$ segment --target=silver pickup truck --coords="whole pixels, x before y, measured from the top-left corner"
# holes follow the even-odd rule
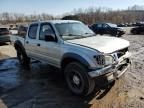
[[[130,58],[130,54],[128,50],[129,42],[123,39],[113,37],[105,36],[97,36],[85,25],[82,22],[70,20],[54,20],[50,21],[46,21],[34,22],[30,24],[26,35],[25,37],[11,36],[11,41],[12,41],[17,52],[17,56],[21,64],[27,66],[30,62],[30,58],[36,59],[40,61],[45,62],[51,65],[61,69],[64,73],[67,84],[69,88],[74,94],[79,95],[87,95],[91,93],[94,89],[95,85],[98,83],[102,85],[109,84],[114,81],[125,73],[131,63]]]

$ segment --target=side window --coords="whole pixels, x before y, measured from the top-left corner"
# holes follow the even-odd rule
[[[49,25],[51,24],[42,24],[40,28],[40,32],[39,37],[40,40],[45,40],[45,35],[50,35],[55,36],[55,34],[51,26]]]
[[[110,27],[106,24],[103,24],[104,29],[105,28],[106,28]]]
[[[34,24],[30,26],[29,30],[28,37],[32,39],[36,39],[37,32],[38,26],[38,24]]]
[[[97,24],[98,29],[99,28],[102,28],[102,24]]]

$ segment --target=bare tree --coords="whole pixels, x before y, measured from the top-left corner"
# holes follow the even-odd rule
[[[92,24],[98,22],[103,22],[120,23],[128,23],[142,21],[144,20],[144,6],[141,6],[135,5],[131,7],[130,8],[129,6],[127,10],[113,10],[108,8],[102,7],[97,8],[91,7],[90,7],[86,9],[81,9],[81,8],[76,10],[76,9],[71,13],[73,14],[65,14],[62,19],[68,19],[79,20],[87,24]],[[4,13],[0,13],[0,22],[5,24],[12,23],[18,23],[29,22],[37,20],[45,20],[60,19],[60,17],[55,17],[51,15],[44,13],[40,14],[36,14],[36,13],[29,15],[27,15],[15,13],[2,12]]]

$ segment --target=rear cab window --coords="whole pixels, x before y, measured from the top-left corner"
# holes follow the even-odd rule
[[[30,25],[28,33],[28,37],[31,39],[36,39],[37,36],[38,24],[34,24]]]

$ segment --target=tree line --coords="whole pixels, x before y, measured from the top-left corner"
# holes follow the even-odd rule
[[[55,17],[51,15],[43,13],[41,14],[35,15],[37,14],[27,15],[17,13],[13,13],[3,12],[4,13],[0,13],[0,23],[3,24],[12,24],[19,23],[30,22],[38,20],[51,20],[55,19]]]
[[[118,24],[121,23],[132,23],[142,21],[144,21],[144,6],[139,6],[135,5],[131,7],[128,7],[128,9],[122,10],[113,10],[109,8],[105,8],[101,7],[97,8],[92,7],[85,9],[78,9],[71,12],[73,14],[68,14],[68,13],[59,17],[43,13],[38,15],[37,14],[27,15],[15,13],[10,13],[6,12],[0,13],[0,23],[5,24],[14,23],[18,23],[29,22],[37,20],[45,20],[62,19],[68,19],[79,20],[85,23],[86,24],[92,24],[98,22],[109,22]]]
[[[121,23],[133,23],[137,22],[144,21],[144,6],[139,6],[135,5],[131,7],[128,7],[128,9],[122,10],[113,10],[109,8],[101,8],[103,7],[95,8],[91,7],[87,9],[84,10],[82,9],[75,10],[73,15],[68,15],[63,17],[63,19],[74,19],[79,20],[87,24],[92,24],[98,22],[109,22],[118,24]]]

